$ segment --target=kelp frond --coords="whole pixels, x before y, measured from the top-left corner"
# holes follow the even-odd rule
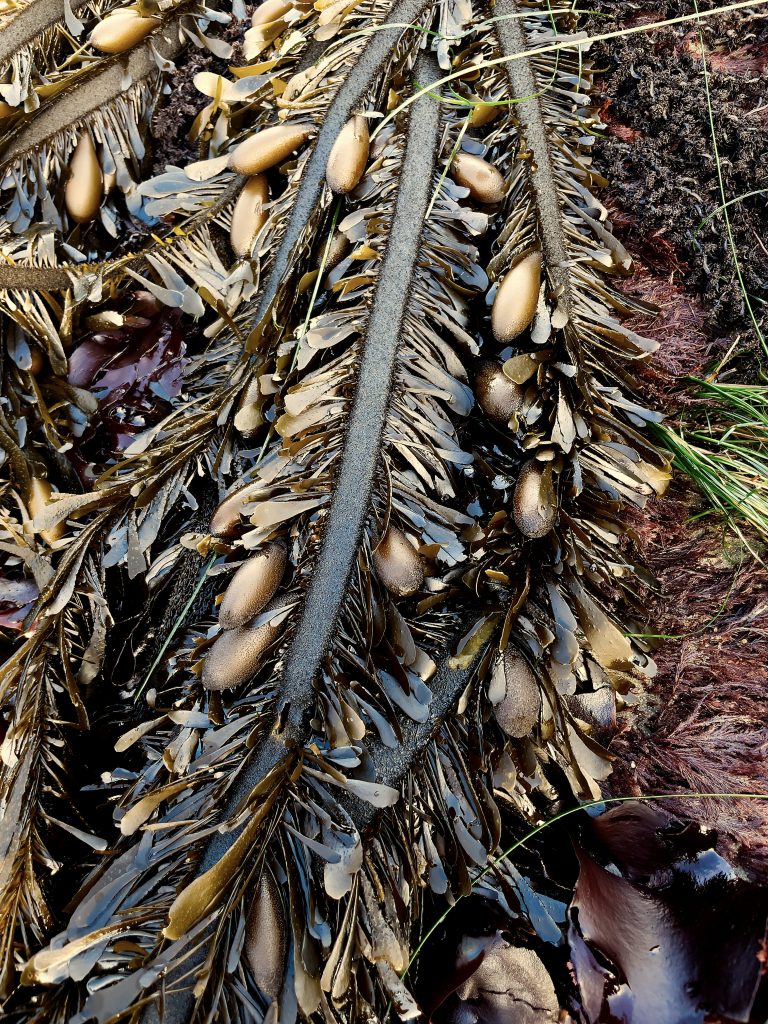
[[[56,123],[57,106],[122,65],[99,57],[72,88],[15,114],[5,168],[21,211],[1,239],[8,269],[0,266],[9,411],[2,425],[11,479],[2,501],[7,579],[37,585],[2,684],[14,740],[3,825],[10,837],[2,951],[10,1011],[29,1021],[224,1021],[302,1016],[382,1020],[390,1002],[403,1020],[421,1012],[403,974],[426,900],[449,901],[467,890],[499,845],[506,820],[538,822],[554,801],[595,799],[611,767],[605,741],[655,666],[631,627],[638,566],[627,543],[626,508],[665,492],[670,466],[649,436],[660,415],[643,407],[631,369],[656,347],[621,324],[639,305],[619,295],[609,280],[631,267],[592,188],[604,182],[591,166],[591,78],[570,13],[553,14],[548,4],[499,0],[494,10],[441,0],[366,0],[314,6],[267,1],[243,36],[245,66],[196,76],[201,108],[190,130],[196,158],[151,176],[142,157],[127,171],[116,223],[137,231],[129,254],[103,236],[105,200],[82,220],[61,176],[84,136]],[[53,821],[78,830],[100,851],[100,838],[38,799],[47,770],[66,794],[63,725],[85,731],[100,688],[124,708],[111,768],[100,777],[113,812],[108,849],[87,861],[66,897],[50,909],[34,897],[48,864],[41,852]],[[79,108],[88,153],[106,153],[103,124],[129,116],[143,131],[174,71],[164,62],[102,110]],[[190,4],[147,15],[177,26],[221,17]],[[21,165],[46,150],[32,199]],[[451,95],[437,83],[448,64],[467,70]],[[173,45],[206,43],[189,24]],[[43,233],[31,222],[38,200],[47,212]],[[93,182],[109,172],[89,158]]]

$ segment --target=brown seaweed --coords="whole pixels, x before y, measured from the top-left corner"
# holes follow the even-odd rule
[[[36,0],[3,60],[27,71],[0,159],[13,194],[0,242],[5,391],[14,398],[0,425],[9,455],[1,518],[10,580],[35,586],[39,597],[5,664],[1,693],[8,711],[3,766],[2,984],[13,1011],[29,1021],[228,1020],[313,1016],[377,1019],[391,1001],[402,1020],[421,1012],[403,974],[426,900],[454,900],[498,849],[506,820],[537,822],[563,789],[571,800],[598,796],[611,764],[588,713],[594,700],[622,709],[654,666],[614,599],[631,606],[637,565],[625,541],[625,509],[664,491],[670,470],[644,429],[659,416],[639,400],[630,368],[655,347],[621,322],[643,306],[618,294],[609,280],[630,264],[591,188],[603,182],[590,165],[590,69],[578,46],[520,57],[529,46],[573,30],[574,18],[508,0],[472,11],[448,0],[295,5],[267,0],[243,32],[244,66],[195,76],[201,103],[191,131],[200,159],[147,175],[148,124],[174,74],[171,59],[195,41],[225,60],[232,50],[210,28],[225,17],[195,2],[119,15],[102,4],[60,12],[68,33],[53,33]],[[67,805],[69,762],[87,742],[91,711],[110,698],[129,707],[99,784],[109,806],[94,815],[94,831]],[[42,898],[60,829],[95,853],[50,905]],[[474,69],[455,85],[466,102],[500,103],[493,118],[466,114],[436,82],[449,65]],[[39,54],[45,66],[63,88],[44,97],[28,61]],[[508,947],[509,972],[536,966],[521,946]]]

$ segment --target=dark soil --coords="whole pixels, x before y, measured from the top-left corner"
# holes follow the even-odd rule
[[[768,729],[766,725],[764,698],[768,685],[768,599],[764,571],[732,538],[707,520],[693,526],[689,519],[699,508],[699,497],[680,480],[665,497],[636,518],[635,526],[641,540],[641,556],[659,580],[661,593],[648,599],[647,631],[670,638],[660,642],[653,654],[659,671],[647,696],[647,706],[627,719],[628,729],[615,739],[611,749],[618,759],[609,785],[615,795],[675,792],[768,793]],[[724,799],[690,803],[671,802],[669,809],[709,823],[723,833],[724,851],[764,881],[768,881],[768,804],[752,800]]]
[[[194,85],[194,77],[203,70],[229,77],[229,67],[243,63],[241,45],[247,23],[234,20],[216,33],[216,37],[233,45],[233,55],[227,60],[217,57],[208,50],[188,47],[176,65],[172,91],[159,106],[151,123],[151,163],[147,177],[163,174],[167,166],[183,167],[202,158],[205,154],[200,151],[199,141],[190,142],[189,134],[196,117],[205,105],[206,99]],[[126,219],[120,236],[110,253],[113,258],[142,251],[146,237],[146,224],[134,219]]]
[[[617,226],[626,243],[653,236],[671,246],[677,261],[671,278],[707,303],[710,333],[745,332],[744,344],[754,344],[751,317],[744,298],[722,213],[700,223],[723,205],[706,95],[699,30],[695,21],[599,43],[592,52],[595,67],[604,71],[596,84],[608,133],[596,145],[595,164],[610,181],[609,198],[623,213]],[[701,20],[701,31],[709,74],[712,114],[720,159],[725,199],[729,201],[750,192],[768,189],[768,18],[747,12]],[[759,319],[762,299],[768,299],[768,194],[743,199],[728,208],[737,255],[747,293]],[[694,10],[692,3],[675,0],[631,3],[624,0],[598,0],[584,26],[591,36],[687,14]],[[702,12],[719,5],[700,2]]]
[[[216,37],[232,44],[234,48],[232,56],[225,60],[205,50],[188,47],[185,51],[183,63],[179,62],[173,82],[173,90],[167,101],[156,114],[152,124],[152,133],[154,141],[152,175],[162,174],[168,164],[181,167],[200,158],[197,145],[190,142],[188,136],[195,118],[205,104],[205,99],[194,85],[194,77],[204,70],[231,78],[228,68],[244,63],[241,50],[241,41],[248,24],[233,19],[228,26],[216,32]]]
[[[744,298],[722,213],[701,224],[722,202],[702,69],[702,52],[695,22],[599,44],[592,53],[596,68],[605,69],[597,83],[607,132],[596,146],[595,165],[611,182],[601,198],[609,205],[614,226],[635,259],[636,273],[623,287],[659,306],[660,314],[633,325],[661,342],[660,351],[642,373],[644,400],[672,415],[688,402],[685,376],[701,375],[737,341],[731,382],[755,383],[760,360],[756,333]],[[635,517],[641,556],[660,581],[659,594],[647,594],[647,631],[660,636],[654,655],[659,669],[642,710],[633,713],[611,747],[617,759],[610,787],[615,795],[669,792],[768,792],[768,737],[763,700],[768,682],[768,599],[764,571],[715,520],[690,521],[703,508],[699,495],[680,477],[666,497]],[[701,21],[724,192],[728,200],[768,186],[768,18],[741,13]],[[768,806],[762,802],[724,799],[669,807],[673,812],[689,814],[720,829],[727,852],[764,881],[768,878]],[[759,319],[768,284],[768,195],[757,195],[729,206],[734,243],[747,293]],[[686,2],[628,3],[599,0],[585,26],[591,35],[689,13],[694,5]],[[701,2],[702,11],[719,5]]]

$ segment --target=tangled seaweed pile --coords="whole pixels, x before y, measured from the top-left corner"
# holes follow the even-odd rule
[[[616,292],[610,276],[630,273],[630,257],[612,235],[589,154],[599,122],[589,99],[590,73],[572,14],[552,14],[548,2],[423,0],[261,4],[242,38],[243,66],[195,74],[201,104],[189,129],[194,159],[151,176],[152,121],[174,84],[174,61],[198,46],[222,62],[232,53],[227,15],[196,1],[121,6],[36,0],[1,14],[2,252],[3,620],[0,990],[11,1021],[290,1020],[322,1013],[327,1021],[419,1017],[420,1007],[403,974],[427,913],[465,893],[505,840],[569,802],[599,797],[617,710],[631,706],[655,666],[633,629],[637,578],[650,582],[627,543],[627,509],[664,492],[671,473],[645,427],[661,418],[638,398],[632,367],[656,346],[621,323],[646,307]],[[559,925],[511,864],[493,880],[523,930],[550,937]]]

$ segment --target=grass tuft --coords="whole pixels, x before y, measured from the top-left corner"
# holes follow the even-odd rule
[[[674,427],[665,423],[650,425],[656,437],[673,456],[675,468],[689,476],[710,506],[698,516],[719,515],[738,536],[756,558],[760,557],[744,528],[755,534],[763,544],[768,544],[768,384],[727,384],[693,379],[690,392],[696,401],[690,419]]]

